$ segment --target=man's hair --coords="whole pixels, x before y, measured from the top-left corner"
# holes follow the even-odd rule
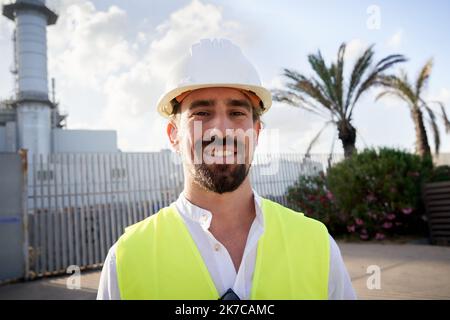
[[[172,106],[172,112],[170,116],[171,119],[176,118],[177,115],[181,113],[181,103],[179,103],[175,98],[170,101],[170,102]],[[252,112],[253,120],[254,122],[260,120],[262,112],[261,113],[261,108],[258,108],[252,105]]]

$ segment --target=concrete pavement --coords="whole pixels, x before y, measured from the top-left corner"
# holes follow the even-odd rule
[[[337,242],[340,248],[354,287],[359,299],[450,299],[450,247],[408,244],[349,243]],[[100,271],[86,271],[81,273],[81,290],[68,290],[66,285],[68,276],[54,277],[22,283],[11,284],[0,286],[0,299],[95,299],[100,275]],[[379,284],[376,278],[379,269]]]
[[[399,244],[371,244],[340,243],[341,252],[351,277],[353,286],[358,295],[358,299],[450,299],[450,247],[423,245]],[[380,267],[380,289],[369,289],[366,283],[372,284],[374,271],[377,267],[367,268],[372,265]]]

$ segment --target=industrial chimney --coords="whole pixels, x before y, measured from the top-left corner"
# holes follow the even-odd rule
[[[45,0],[18,0],[14,3],[3,5],[3,15],[15,22],[15,42],[14,46],[15,56],[16,95],[15,102],[17,109],[17,125],[18,141],[20,148],[28,149],[28,154],[47,154],[51,152],[51,109],[55,107],[48,95],[47,62],[47,46],[46,27],[56,23],[57,15],[46,6]]]

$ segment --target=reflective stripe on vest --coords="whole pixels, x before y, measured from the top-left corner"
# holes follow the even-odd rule
[[[219,294],[197,247],[174,204],[172,204],[146,219],[127,228],[118,241],[116,249],[116,266],[121,299],[219,299]],[[258,242],[256,261],[250,299],[328,299],[329,249],[329,236],[326,227],[320,222],[266,199],[262,199],[262,209],[264,224],[264,232]]]

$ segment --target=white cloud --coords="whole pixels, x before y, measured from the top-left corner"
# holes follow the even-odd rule
[[[268,83],[262,84],[269,88],[274,89],[281,89],[285,88],[285,84],[286,80],[283,75],[279,74],[274,77]]]
[[[360,39],[352,39],[351,41],[347,43],[346,47],[345,56],[345,60],[347,61],[352,60],[361,55],[368,46],[365,42]]]
[[[97,11],[93,3],[89,1],[65,1],[63,5],[58,23],[54,26],[48,28],[49,48],[50,59],[49,68],[52,73],[75,82],[82,83],[91,87],[99,87],[102,81],[110,75],[123,67],[130,66],[134,61],[134,54],[128,42],[125,38],[125,32],[127,24],[127,16],[125,12],[116,6],[112,6],[106,11]]]
[[[170,68],[176,60],[180,58],[180,52],[187,52],[191,44],[202,38],[217,37],[227,37],[238,43],[242,42],[244,33],[240,27],[238,22],[234,21],[225,20],[221,8],[211,4],[204,4],[198,0],[193,0],[190,4],[171,14],[168,20],[156,27],[159,36],[151,43],[149,50],[149,60],[152,65],[152,71],[158,75],[165,74]]]
[[[401,47],[403,36],[403,30],[398,30],[388,39],[386,43],[388,47],[394,49],[398,49]]]
[[[450,89],[446,88],[441,88],[438,92],[437,94],[434,94],[427,97],[428,100],[439,101],[443,103],[448,107],[446,108],[450,108]]]

